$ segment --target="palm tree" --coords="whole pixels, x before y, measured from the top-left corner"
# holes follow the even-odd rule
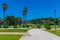
[[[23,22],[25,25],[26,21],[26,18],[27,8],[26,6],[23,10]]]
[[[5,24],[5,12],[7,8],[7,4],[3,3],[2,5],[3,11],[4,16],[3,14],[4,19],[4,23],[3,27]]]
[[[54,10],[55,22],[55,32],[56,30],[56,10]]]

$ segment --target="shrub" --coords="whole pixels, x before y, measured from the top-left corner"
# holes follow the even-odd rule
[[[25,26],[29,28],[29,25],[27,25]]]
[[[20,27],[22,26],[20,25],[19,25]]]
[[[25,25],[22,26],[25,27]]]
[[[37,25],[37,28],[41,28],[41,25]]]
[[[17,28],[17,25],[14,25],[14,28]]]
[[[28,28],[30,26],[26,24],[25,24],[22,26]]]
[[[52,29],[50,28],[52,27],[48,24],[45,24],[45,28],[48,30]]]
[[[1,29],[1,24],[0,27]]]
[[[4,28],[8,28],[7,24],[6,26],[5,24]]]

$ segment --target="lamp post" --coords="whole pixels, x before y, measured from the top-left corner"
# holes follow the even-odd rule
[[[3,11],[3,15],[4,19],[3,26],[5,26],[5,12],[7,8],[7,6],[4,2],[2,5]]]
[[[54,22],[55,26],[55,33],[56,31],[56,10],[54,10],[54,14],[55,18]]]

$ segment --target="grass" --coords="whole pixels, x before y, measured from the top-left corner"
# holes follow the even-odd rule
[[[58,36],[60,36],[60,30],[57,30],[55,33],[55,30],[48,30],[48,32],[52,33]]]
[[[2,29],[1,28],[0,32],[27,32],[28,29],[4,29],[6,30]]]
[[[36,26],[41,24],[39,24],[29,24],[30,27],[35,28],[39,28]]]
[[[0,34],[0,40],[19,40],[20,39],[22,35],[17,35],[19,34],[14,35],[10,34]]]
[[[51,28],[55,28],[55,25],[51,25]],[[56,25],[56,28],[60,28],[60,26]]]
[[[36,26],[41,24],[30,24],[29,27],[31,25],[32,28],[36,28],[38,27]],[[50,24],[51,28],[55,28],[55,25],[51,25]],[[56,25],[56,28],[60,28],[60,26]],[[40,25],[42,26],[40,27],[45,28],[44,26],[46,25]]]

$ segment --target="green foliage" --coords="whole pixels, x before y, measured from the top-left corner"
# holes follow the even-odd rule
[[[24,23],[23,27],[28,28],[29,28],[29,25],[25,24]]]
[[[29,27],[29,25],[26,25],[26,27]]]
[[[0,27],[1,29],[1,24]]]
[[[0,32],[27,32],[29,30],[27,29],[4,29],[2,30],[1,28]]]
[[[8,26],[6,25],[4,25],[4,28],[8,28]]]
[[[21,27],[21,25],[18,26]]]
[[[57,30],[55,33],[55,30],[47,30],[47,31],[56,35],[60,37],[60,30]]]
[[[0,34],[0,40],[20,40],[18,39],[22,37],[22,35],[16,34],[17,35],[13,34]]]
[[[17,25],[14,25],[14,28],[17,28]]]
[[[60,28],[60,23],[58,25]]]
[[[48,24],[45,24],[45,28],[48,30],[52,29],[50,28],[52,27]]]
[[[18,17],[18,18],[13,17],[15,16],[7,16],[6,19],[7,25],[15,25],[19,24],[20,25],[22,21],[22,18]]]
[[[41,24],[36,26],[38,27],[36,28],[41,28]]]
[[[25,25],[22,26],[25,27]]]

